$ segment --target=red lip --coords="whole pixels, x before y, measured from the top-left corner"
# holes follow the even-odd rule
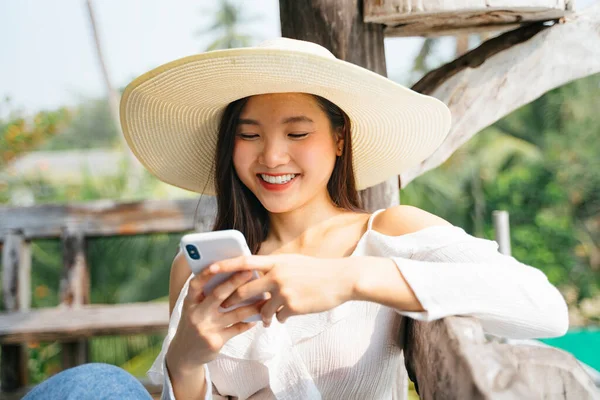
[[[260,176],[260,174],[257,174],[257,179],[262,186],[266,189],[270,191],[276,192],[280,192],[286,190],[293,185],[300,176],[301,175],[297,175],[292,179],[288,182],[284,184],[274,184],[264,181]],[[265,174],[263,175],[274,176],[289,175],[287,174],[277,174],[279,175],[271,174]]]

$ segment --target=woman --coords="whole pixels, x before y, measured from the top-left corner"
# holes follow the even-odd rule
[[[370,214],[363,211],[356,191],[375,185],[423,161],[436,150],[449,132],[449,110],[438,100],[418,94],[374,73],[339,60],[319,45],[281,38],[254,48],[210,52],[164,65],[133,81],[124,92],[121,108],[122,127],[130,147],[146,168],[164,181],[189,190],[217,195],[218,211],[214,229],[239,229],[245,236],[254,255],[222,261],[194,277],[182,255],[177,255],[172,265],[170,288],[171,322],[161,352],[148,374],[153,381],[164,383],[163,399],[221,398],[258,399],[374,399],[405,398],[407,386],[401,346],[396,337],[404,316],[427,322],[455,314],[478,317],[487,333],[516,338],[550,337],[564,334],[568,326],[566,303],[542,272],[499,253],[497,243],[474,237],[434,215],[414,207],[396,206]],[[238,272],[206,297],[202,288],[214,273]],[[225,313],[218,311],[265,291],[269,295],[266,301]],[[261,323],[243,323],[248,316],[261,313]],[[261,278],[250,282],[250,269],[262,272]]]

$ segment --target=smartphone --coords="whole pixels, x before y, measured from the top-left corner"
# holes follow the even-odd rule
[[[214,263],[225,259],[232,258],[244,255],[251,255],[244,236],[239,230],[223,230],[219,231],[185,234],[181,239],[180,244],[181,250],[184,254],[193,273],[196,275]],[[220,273],[211,278],[204,288],[204,294],[207,295],[211,293],[214,288],[230,278],[235,273]],[[264,293],[227,308],[219,308],[220,312],[225,312],[266,299],[266,294]],[[262,321],[259,313],[244,320],[244,322]],[[258,271],[252,271],[252,276],[250,280],[259,279]]]

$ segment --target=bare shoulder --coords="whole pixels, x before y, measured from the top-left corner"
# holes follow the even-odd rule
[[[398,205],[387,209],[381,212],[373,221],[373,229],[385,235],[392,236],[398,236],[415,232],[433,226],[452,226],[452,224],[440,217],[414,206],[402,205]]]
[[[170,314],[174,307],[180,292],[191,273],[191,271],[183,253],[180,250],[175,257],[172,263],[170,275],[169,292],[169,296]]]

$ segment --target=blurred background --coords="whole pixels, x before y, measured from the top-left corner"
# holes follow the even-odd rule
[[[126,200],[192,198],[197,195],[169,186],[130,165],[116,121],[115,105],[123,88],[135,77],[170,60],[211,49],[248,46],[280,35],[278,0],[235,1],[159,0],[82,1],[2,0],[0,4],[0,183],[0,204],[7,207],[90,201],[100,199]],[[594,75],[555,89],[480,132],[440,167],[419,177],[401,192],[401,203],[421,207],[480,237],[494,239],[491,211],[504,209],[510,213],[512,253],[518,260],[541,269],[569,302],[571,325],[569,335],[544,342],[566,349],[594,368],[600,367],[600,75]],[[87,251],[91,282],[91,303],[123,303],[167,299],[170,266],[180,235],[156,235],[89,239]],[[465,38],[392,38],[385,41],[388,77],[409,87],[426,73],[480,43],[484,38],[473,34]],[[103,337],[90,340],[91,360],[119,365],[142,377],[160,350],[162,335],[138,335],[127,337]],[[32,242],[32,307],[47,307],[59,304],[59,283],[63,260],[59,240],[39,240]],[[38,383],[60,369],[59,343],[30,343],[30,383]],[[593,0],[578,0],[577,9],[586,8]]]

